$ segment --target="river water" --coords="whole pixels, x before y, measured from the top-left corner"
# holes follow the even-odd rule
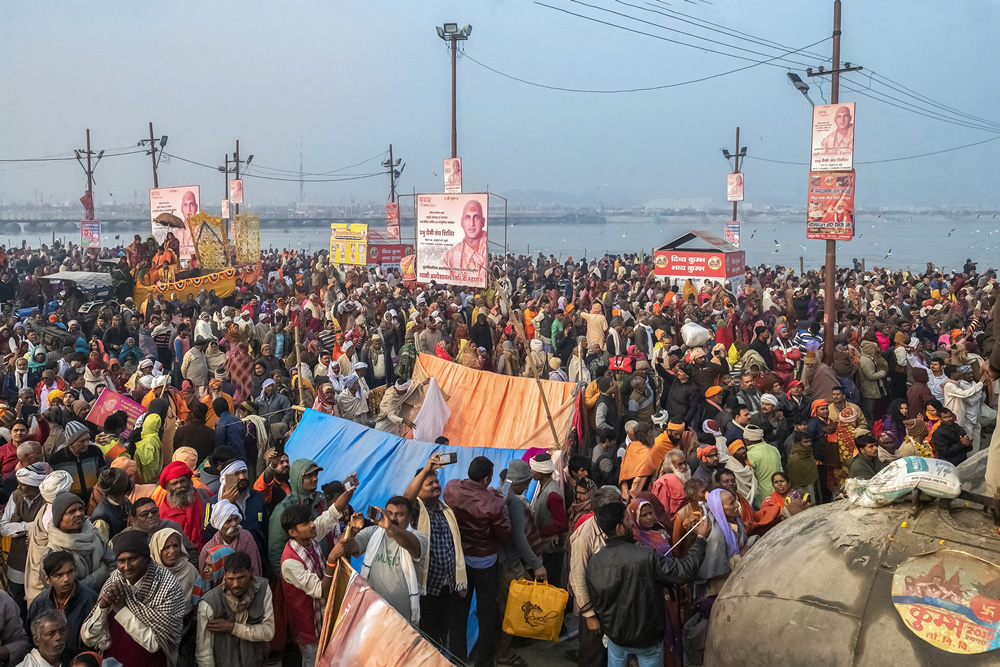
[[[857,224],[854,241],[837,243],[838,265],[847,265],[853,257],[864,261],[867,268],[882,266],[923,271],[928,260],[943,269],[960,269],[968,257],[978,262],[980,271],[1000,264],[996,259],[1000,246],[1000,220],[990,213],[957,215],[934,214],[866,216]],[[600,256],[606,253],[649,252],[691,230],[706,230],[722,238],[727,216],[676,216],[657,218],[610,218],[606,224],[508,224],[506,231],[507,249],[513,253],[541,252],[561,259]],[[806,269],[817,269],[824,263],[825,241],[805,240],[805,223],[777,216],[755,216],[742,225],[741,249],[745,250],[748,264],[780,264],[798,269],[800,255]],[[328,231],[320,229],[274,230],[262,229],[261,236],[262,246],[304,248],[314,251],[329,244]],[[502,219],[496,218],[490,220],[490,239],[494,252],[502,252],[505,240]],[[412,224],[403,219],[402,233],[412,244]],[[782,246],[776,253],[775,240]]]
[[[897,214],[865,214],[857,222],[854,241],[837,243],[838,265],[848,265],[853,257],[865,261],[866,267],[881,266],[922,271],[929,260],[941,269],[960,269],[968,257],[978,262],[980,271],[1000,264],[995,258],[1000,247],[1000,218],[991,213],[975,214]],[[603,256],[606,252],[617,254],[642,250],[647,253],[691,230],[704,230],[722,237],[727,216],[702,214],[686,216],[652,217],[609,217],[606,224],[520,223],[513,219],[506,228],[506,247],[512,253],[542,252],[560,259]],[[748,265],[767,264],[798,268],[800,256],[806,269],[818,269],[824,261],[825,242],[805,240],[805,224],[793,215],[755,215],[742,225],[741,249],[745,250]],[[314,252],[329,245],[329,229],[317,226],[308,228],[261,228],[261,247],[299,249]],[[489,221],[490,239],[494,252],[502,252],[505,244],[503,218],[495,216]],[[412,219],[403,218],[402,223],[403,242],[413,243]],[[105,232],[104,245],[116,244],[113,234]],[[132,237],[123,230],[119,237],[127,243]],[[76,238],[60,233],[62,238],[78,242]],[[132,231],[145,234],[147,230],[138,228]]]

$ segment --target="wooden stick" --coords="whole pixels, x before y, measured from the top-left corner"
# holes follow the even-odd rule
[[[516,334],[527,352],[526,361],[530,366],[531,373],[537,384],[556,449],[562,448],[553,420],[549,405],[541,383],[540,372],[534,362],[528,342],[522,321],[516,316],[505,292],[495,277],[491,276],[491,280],[497,293],[508,313]]]
[[[295,344],[297,372],[299,382],[298,386],[299,390],[299,395],[300,405],[304,405],[304,392],[300,353],[300,338],[299,327],[295,325]]]

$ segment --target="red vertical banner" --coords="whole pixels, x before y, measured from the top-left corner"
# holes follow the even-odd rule
[[[854,228],[856,179],[854,171],[811,171],[809,177],[807,217],[807,239],[852,241]]]
[[[387,232],[390,237],[398,240],[400,237],[399,210],[399,206],[397,202],[386,203],[386,216]]]

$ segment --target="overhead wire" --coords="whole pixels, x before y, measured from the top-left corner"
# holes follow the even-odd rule
[[[853,162],[856,165],[867,165],[897,162],[934,156],[978,146],[1000,140],[1000,133],[999,135],[982,140],[957,146],[916,154],[904,156],[874,160],[858,161]],[[763,162],[787,165],[800,166],[808,166],[810,163],[806,161],[797,161],[779,160],[752,155],[748,155],[744,158]]]
[[[619,94],[656,91],[694,84],[744,71],[771,62],[767,60],[752,63],[738,68],[683,81],[653,86],[617,89],[589,89],[547,85],[529,80],[501,71],[482,62],[464,53],[463,58],[467,59],[481,67],[505,78],[527,85],[539,88],[562,92],[594,94]],[[832,39],[828,37],[801,48],[808,48]],[[786,53],[793,53],[796,51],[790,51]],[[774,56],[779,59],[782,56]]]
[[[326,176],[341,172],[367,163],[377,159],[386,157],[388,154],[388,150],[384,150],[374,155],[359,162],[326,172],[307,172],[295,170],[288,170],[264,166],[254,162],[252,166],[261,170],[293,175],[298,174],[305,176]]]
[[[674,28],[658,23],[639,18],[626,13],[616,11],[602,6],[590,4],[581,0],[567,0],[570,2],[650,26],[655,27],[709,43],[763,57],[769,57],[773,54],[753,50]],[[698,45],[694,45],[683,42],[675,42],[685,46],[733,57],[738,57],[733,54],[712,50]],[[649,9],[620,0],[616,0],[619,4],[639,10],[664,15],[657,10]],[[801,66],[808,66],[808,64],[795,61],[789,61]],[[777,47],[767,47],[773,50]]]
[[[784,69],[788,66],[772,62],[783,58],[777,55],[764,61],[758,61],[753,58],[692,44],[679,40],[622,25],[555,6],[536,0],[535,4],[549,9],[587,20],[592,22],[659,40],[699,50],[705,52],[713,53],[741,60],[753,62],[757,64],[767,64]],[[598,9],[629,18],[650,25],[663,27],[659,25],[616,12],[597,7]],[[569,1],[590,7],[594,6],[575,0]]]

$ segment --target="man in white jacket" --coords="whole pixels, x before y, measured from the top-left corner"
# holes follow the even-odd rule
[[[944,406],[955,414],[955,420],[971,438],[974,432],[976,419],[971,420],[967,408],[966,400],[981,393],[983,386],[982,382],[968,383],[959,384],[960,371],[959,367],[952,365],[947,365],[944,370],[944,374],[947,379],[941,384],[944,400]],[[978,414],[974,416],[978,418]]]

